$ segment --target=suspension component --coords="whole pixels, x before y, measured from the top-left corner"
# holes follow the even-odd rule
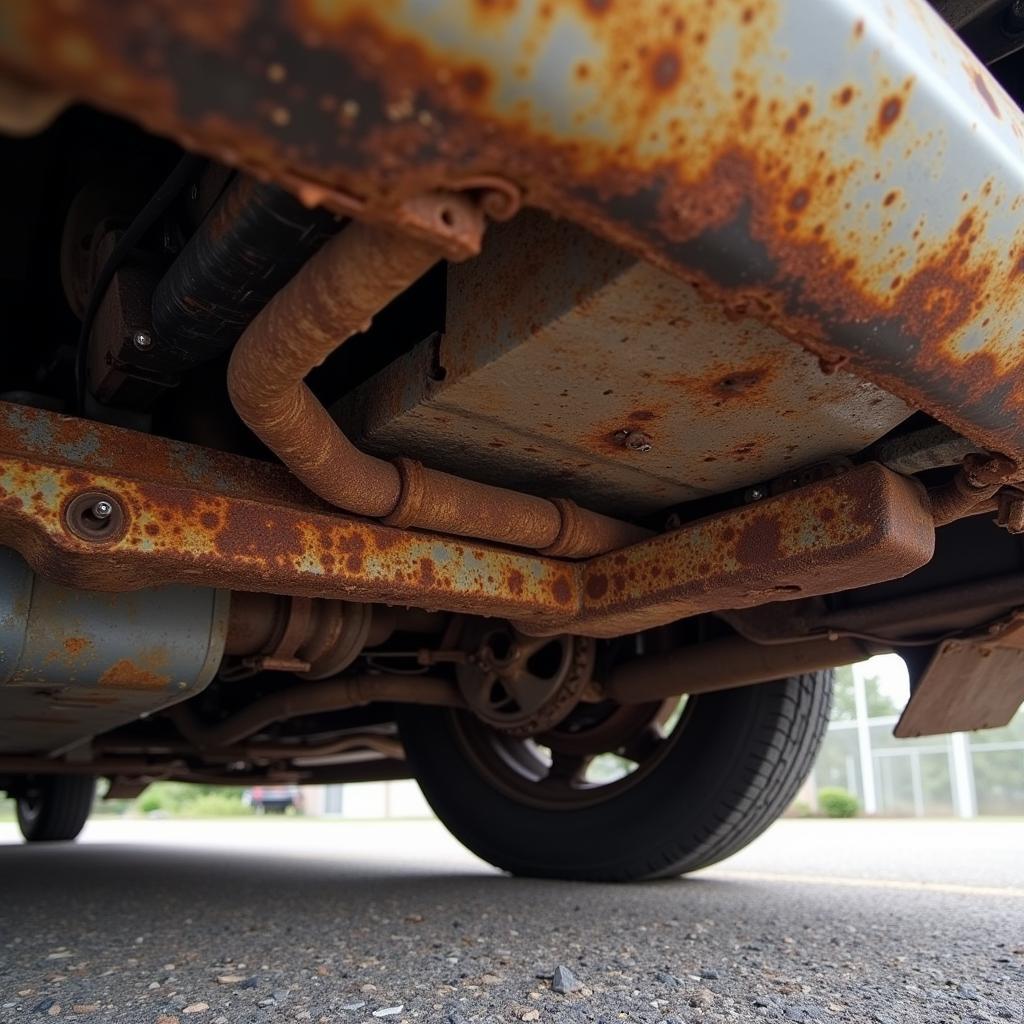
[[[470,619],[463,629],[460,644],[470,653],[468,659],[455,667],[460,692],[470,710],[488,724],[510,735],[524,737],[538,734],[554,727],[566,717],[582,698],[592,680],[595,662],[595,642],[587,638],[566,635],[547,638],[527,637],[506,624]]]

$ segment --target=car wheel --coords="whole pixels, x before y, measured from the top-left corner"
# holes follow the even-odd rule
[[[26,842],[69,841],[78,836],[90,814],[95,793],[96,780],[92,777],[80,776],[38,776],[27,779],[17,798],[17,817],[20,830]]]
[[[517,875],[586,880],[633,880],[674,876],[719,862],[752,841],[785,810],[810,771],[827,726],[834,673],[823,671],[768,683],[641,706],[580,704],[556,729],[524,740],[498,731],[468,713],[423,707],[407,709],[399,725],[412,771],[436,815],[465,846],[494,865]]]

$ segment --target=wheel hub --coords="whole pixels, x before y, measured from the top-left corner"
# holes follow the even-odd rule
[[[578,703],[592,679],[595,660],[595,642],[588,638],[569,636],[537,638],[524,636],[505,623],[473,622],[463,632],[460,645],[471,655],[457,670],[458,686],[470,710],[487,724],[511,736],[524,737],[536,735],[552,728],[564,719]]]

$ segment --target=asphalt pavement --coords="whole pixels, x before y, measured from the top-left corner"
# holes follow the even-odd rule
[[[501,875],[461,849],[433,822],[355,823],[247,819],[225,822],[96,820],[77,844],[32,849],[18,845],[13,825],[0,824],[0,1022],[41,1022],[50,1018],[152,1024],[285,1024],[296,1021],[348,1024],[413,1021],[467,1024],[474,1022],[720,1022],[740,1020],[899,1022],[1024,1021],[1024,824],[1011,822],[782,821],[741,855],[684,880],[623,886],[517,880]]]

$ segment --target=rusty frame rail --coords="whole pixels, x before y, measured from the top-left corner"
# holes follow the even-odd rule
[[[510,618],[530,632],[614,636],[669,622],[686,615],[826,593],[904,575],[931,558],[935,533],[926,496],[918,484],[873,464],[676,530],[587,561],[570,562],[442,536],[396,529],[341,514],[308,493],[281,467],[39,410],[0,402],[0,543],[16,548],[37,571],[65,585],[101,590],[126,590],[174,582],[244,590],[394,604]],[[119,509],[119,530],[89,539],[73,529],[67,514],[81,494],[104,495]]]
[[[1024,114],[923,0],[719,0],[450,1],[441,6],[420,0],[214,5],[195,0],[166,5],[140,0],[8,0],[0,14],[0,62],[13,78],[96,103],[224,160],[286,184],[307,200],[369,218],[430,188],[493,184],[497,172],[524,190],[526,202],[575,221],[677,274],[729,310],[754,315],[819,355],[825,367],[851,370],[924,409],[987,449],[1024,461],[1024,291]]]

